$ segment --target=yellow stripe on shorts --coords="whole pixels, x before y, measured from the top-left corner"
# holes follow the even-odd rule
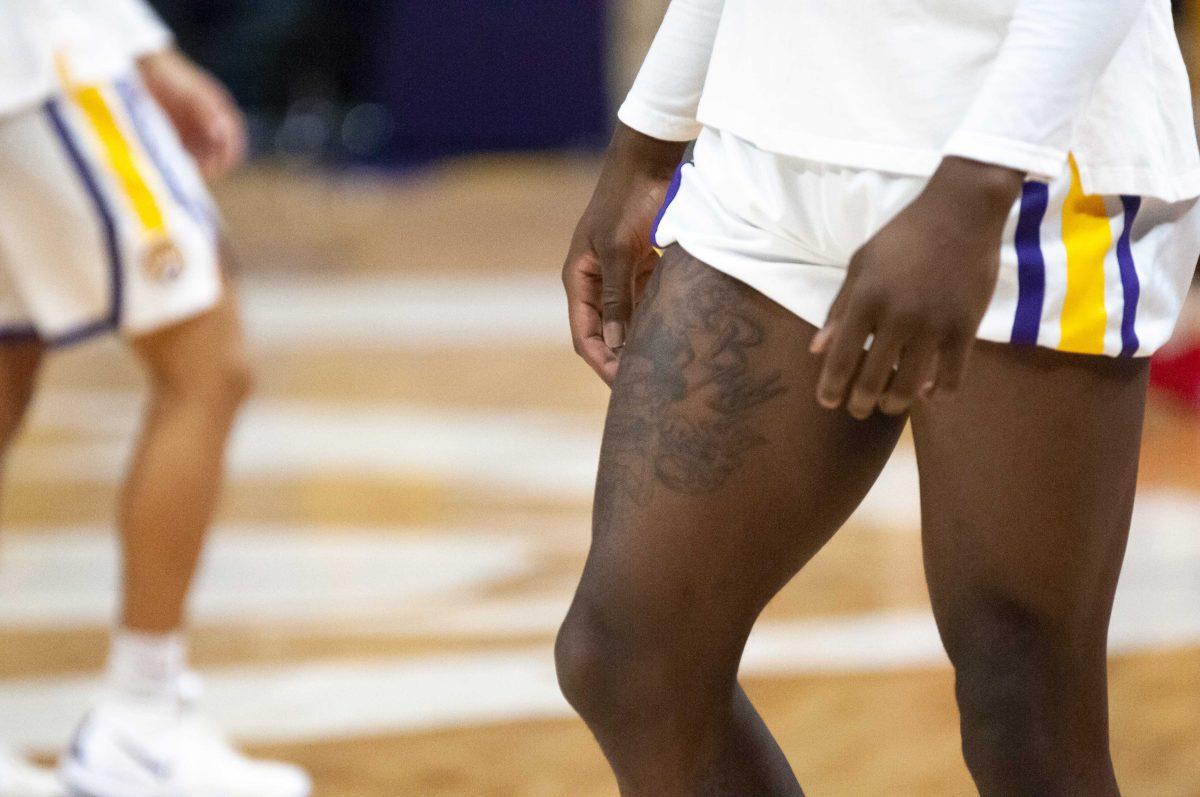
[[[1061,351],[1089,354],[1104,354],[1108,318],[1105,297],[1105,261],[1114,241],[1106,206],[1103,197],[1084,194],[1076,160],[1070,156],[1071,184],[1063,209],[1062,234],[1067,256],[1067,284],[1061,318]]]
[[[116,116],[99,86],[75,85],[69,78],[64,61],[60,59],[59,67],[63,82],[72,100],[82,113],[101,144],[107,165],[134,212],[144,232],[155,238],[166,234],[166,222],[161,206],[138,167],[135,153],[121,128]]]

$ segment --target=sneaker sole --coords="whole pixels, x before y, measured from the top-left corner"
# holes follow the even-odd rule
[[[130,792],[127,784],[116,783],[106,778],[100,778],[80,765],[75,761],[70,759],[60,764],[59,775],[66,786],[69,797],[167,797],[167,792],[161,789],[147,789]]]

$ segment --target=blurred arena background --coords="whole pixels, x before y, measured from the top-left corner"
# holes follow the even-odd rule
[[[159,0],[183,47],[228,81],[251,116],[257,159],[217,191],[242,265],[238,280],[258,374],[256,396],[239,425],[219,527],[194,604],[195,656],[208,678],[210,711],[254,751],[292,759],[312,769],[320,797],[423,795],[612,795],[616,791],[598,750],[557,692],[550,649],[587,549],[591,490],[607,391],[571,353],[557,274],[571,230],[590,193],[614,105],[648,45],[667,1],[456,0],[446,3],[292,0]],[[814,795],[965,795],[972,789],[959,755],[951,676],[930,618],[921,567],[915,465],[906,444],[853,522],[770,607],[744,661],[748,686]],[[0,558],[0,735],[48,755],[63,745],[99,674],[118,572],[111,523],[116,483],[141,406],[138,370],[113,341],[67,351],[52,361],[31,423],[8,465]],[[1113,625],[1112,699],[1116,762],[1128,794],[1200,796],[1200,414],[1162,399],[1151,403],[1134,531]],[[1200,34],[1181,30],[1190,51]]]

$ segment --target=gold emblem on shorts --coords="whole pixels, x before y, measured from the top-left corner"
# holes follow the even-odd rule
[[[182,253],[172,240],[166,238],[148,243],[142,257],[142,265],[144,272],[148,278],[154,281],[172,281],[178,278],[183,272],[185,263]]]

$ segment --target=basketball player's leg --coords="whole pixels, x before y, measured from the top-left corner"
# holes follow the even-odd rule
[[[45,347],[33,334],[0,338],[0,478],[7,453],[20,429],[33,395]],[[0,797],[57,797],[62,794],[61,786],[51,773],[25,761],[5,746],[5,740],[0,737]]]
[[[651,281],[622,357],[607,419],[596,498],[592,546],[575,599],[557,641],[557,661],[562,688],[597,737],[626,795],[773,795],[801,793],[787,762],[736,681],[739,661],[749,631],[763,606],[830,538],[864,496],[893,449],[904,421],[878,416],[864,423],[821,409],[813,399],[819,363],[805,352],[815,329],[756,292],[671,247]]]
[[[2,466],[7,452],[20,429],[33,395],[44,352],[44,344],[33,335],[26,338],[7,340],[0,339],[0,466]]]
[[[250,381],[235,297],[228,289],[216,306],[199,316],[132,340],[131,347],[143,364],[149,379],[151,395],[136,449],[121,495],[119,520],[124,562],[123,628],[137,632],[159,634],[178,630],[183,622],[185,604],[204,539],[214,513],[221,483],[226,444],[237,412],[249,391]]]
[[[1147,371],[1146,360],[1120,360],[980,343],[959,394],[944,403],[914,408],[913,419],[921,476],[925,558],[933,605],[944,643],[955,666],[965,757],[982,795],[1108,795],[1118,793],[1109,753],[1106,690],[1106,635],[1113,598],[1127,537],[1135,488]]]

